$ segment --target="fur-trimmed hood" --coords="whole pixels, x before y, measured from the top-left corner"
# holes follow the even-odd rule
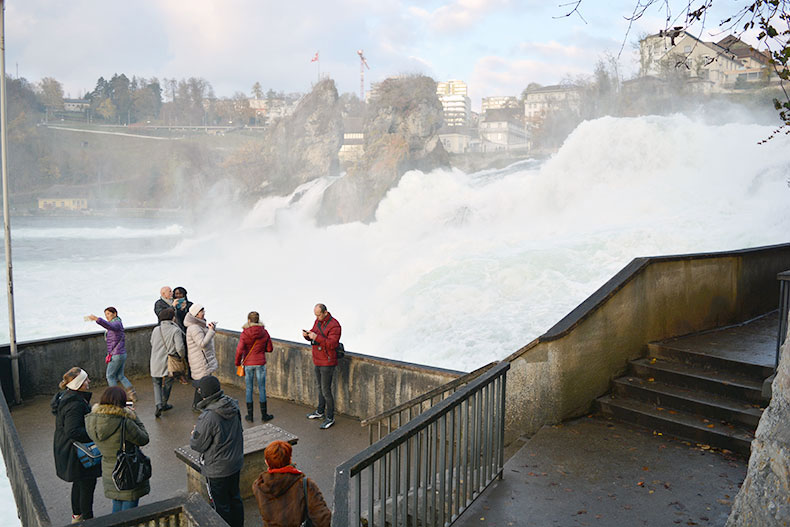
[[[133,420],[138,420],[135,412],[130,408],[107,404],[94,404],[91,413],[86,418],[86,425],[90,434],[95,440],[102,441],[107,439],[117,432],[123,419],[126,418]]]
[[[256,323],[248,322],[242,326],[242,329],[247,329],[251,327],[260,327],[265,328],[265,327],[264,323],[259,323],[261,322]]]

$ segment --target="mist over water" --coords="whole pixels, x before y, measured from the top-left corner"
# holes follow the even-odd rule
[[[96,324],[83,322],[82,316],[114,304],[127,326],[156,322],[152,309],[161,285],[186,286],[191,300],[205,305],[208,319],[238,331],[250,310],[258,310],[274,338],[301,341],[300,330],[312,324],[312,305],[324,301],[343,326],[344,342],[351,351],[466,371],[513,352],[552,326],[634,257],[743,248],[788,241],[790,222],[790,141],[785,135],[759,147],[756,143],[770,134],[772,128],[741,123],[714,125],[679,115],[669,117],[605,118],[580,124],[557,154],[542,164],[528,161],[505,169],[466,174],[456,170],[408,173],[380,204],[374,223],[316,227],[314,219],[324,190],[335,181],[327,178],[303,185],[292,196],[264,198],[248,212],[207,195],[196,226],[185,222],[102,218],[20,218],[13,221],[14,262],[18,340],[98,330]],[[7,327],[3,323],[0,338],[7,340]]]

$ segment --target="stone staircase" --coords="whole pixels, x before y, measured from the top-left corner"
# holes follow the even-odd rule
[[[778,319],[773,313],[744,324],[648,344],[648,357],[630,361],[628,374],[614,380],[612,392],[598,399],[597,406],[603,414],[646,427],[662,434],[717,448],[727,449],[748,456],[752,439],[764,407],[769,403],[762,396],[763,380],[772,375]]]

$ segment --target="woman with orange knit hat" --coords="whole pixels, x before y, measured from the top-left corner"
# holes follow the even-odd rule
[[[317,485],[296,468],[291,462],[292,446],[285,441],[274,441],[268,445],[264,451],[264,455],[268,470],[259,475],[252,487],[259,509],[265,527],[271,526],[298,527],[308,516],[315,527],[331,527],[331,513]]]

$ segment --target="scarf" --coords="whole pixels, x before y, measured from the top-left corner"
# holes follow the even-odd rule
[[[172,306],[173,304],[173,299],[167,299],[163,297],[160,296],[160,299],[167,303],[168,305]]]
[[[274,469],[269,468],[268,473],[276,474],[285,473],[298,474],[302,474],[294,465],[288,465],[283,467]]]

